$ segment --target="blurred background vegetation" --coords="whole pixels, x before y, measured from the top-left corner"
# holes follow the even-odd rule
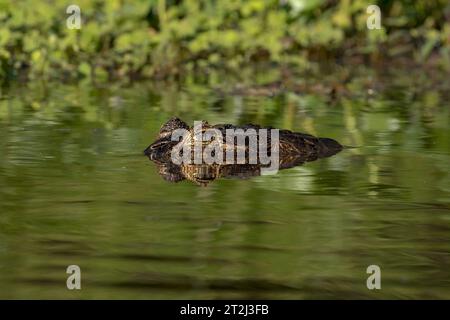
[[[208,299],[395,298],[450,299],[450,237],[450,76],[450,6],[448,0],[423,1],[309,0],[104,0],[100,1],[72,0],[62,1],[0,0],[0,298],[140,298]],[[333,157],[280,172],[276,175],[245,180],[221,179],[202,189],[190,183],[169,184],[160,177],[156,167],[141,154],[157,134],[162,123],[177,115],[189,124],[202,119],[212,123],[257,124],[334,138],[349,148]],[[82,290],[65,290],[66,267],[76,262],[83,270]],[[367,291],[365,269],[373,263],[382,266],[382,291]],[[381,30],[368,30],[366,8],[375,3],[382,9]],[[67,29],[68,5],[81,7],[81,30]]]
[[[342,63],[356,57],[372,63],[385,59],[405,58],[415,64],[432,64],[440,68],[450,69],[450,3],[446,0],[421,1],[365,0],[159,0],[125,1],[121,0],[35,1],[0,0],[0,78],[3,82],[18,78],[32,79],[41,78],[76,79],[83,78],[106,80],[121,78],[162,77],[181,75],[192,72],[215,69],[239,72],[242,68],[262,65],[292,67],[303,69],[313,68],[317,61],[337,60]],[[382,13],[382,28],[378,30],[367,30],[367,6],[377,3]],[[69,16],[65,8],[74,3],[81,8],[82,28],[77,30],[67,28],[66,21]]]

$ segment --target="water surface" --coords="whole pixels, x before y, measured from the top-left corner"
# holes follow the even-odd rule
[[[217,91],[211,83],[191,82],[181,85],[140,83],[129,86],[95,86],[85,83],[75,85],[32,83],[2,89],[0,97],[0,298],[136,298],[140,299],[225,298],[450,298],[450,133],[447,83],[435,89],[405,74],[391,76],[380,89],[355,88],[352,94],[333,101],[321,94],[284,94],[266,97],[228,95]],[[243,180],[229,179],[218,180],[203,188],[190,182],[168,183],[159,176],[154,164],[143,156],[142,151],[154,138],[161,124],[175,114],[190,124],[195,120],[207,120],[211,123],[256,123],[333,138],[352,148],[333,156],[280,172],[276,175]],[[66,287],[66,267],[73,263],[82,269],[82,290],[70,292]],[[366,288],[366,268],[373,264],[381,266],[382,290],[372,292]]]

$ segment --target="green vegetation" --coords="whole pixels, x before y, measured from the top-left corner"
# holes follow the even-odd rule
[[[449,0],[209,0],[66,0],[0,0],[0,298],[7,299],[366,299],[450,299],[450,170],[450,90],[450,9]],[[157,167],[141,154],[171,116],[178,116],[190,124],[203,119],[211,123],[258,124],[337,139],[349,148],[334,157],[307,163],[272,176],[216,180],[204,189],[189,183],[170,184],[161,178]],[[375,263],[382,268],[382,290],[366,290],[366,268]],[[66,290],[67,265],[78,264],[82,270],[82,290]],[[382,30],[367,30],[367,5],[378,4],[382,12]],[[72,30],[66,27],[68,5],[81,7],[82,29]],[[138,77],[152,80],[132,81]]]
[[[311,67],[315,61],[333,57],[343,58],[358,55],[377,60],[385,56],[390,58],[406,57],[418,63],[436,62],[440,66],[450,69],[450,7],[447,0],[424,1],[360,0],[215,0],[152,0],[127,1],[119,0],[75,1],[81,9],[82,26],[79,30],[66,28],[68,1],[25,1],[0,0],[0,79],[13,79],[25,74],[29,78],[80,78],[111,79],[125,77],[161,77],[210,68],[229,70],[239,70],[246,66],[264,63],[305,68]],[[367,30],[367,6],[374,3],[380,6],[382,14],[382,28],[378,30]]]

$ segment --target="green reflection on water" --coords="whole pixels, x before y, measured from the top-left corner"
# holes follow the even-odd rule
[[[94,88],[87,85],[33,84],[3,90],[0,99],[0,298],[401,298],[450,298],[450,215],[449,154],[450,136],[448,98],[442,90],[432,91],[410,86],[408,75],[399,75],[384,89],[369,96],[362,94],[342,98],[332,105],[321,95],[284,95],[273,97],[244,97],[219,94],[208,85],[192,83],[184,86],[136,84],[127,88]],[[335,156],[281,172],[277,175],[244,180],[217,180],[204,189],[188,182],[171,184],[160,178],[154,166],[141,153],[153,139],[162,123],[175,114],[189,123],[203,119],[213,123],[257,123],[333,138],[348,146],[357,146]],[[382,290],[375,292],[366,289],[366,267],[372,264],[380,265],[382,272]],[[82,291],[66,290],[66,267],[71,264],[80,265],[82,272]]]

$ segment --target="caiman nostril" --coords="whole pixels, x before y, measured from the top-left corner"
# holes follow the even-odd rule
[[[154,151],[158,149],[167,144],[167,141],[163,140],[165,141],[157,141],[148,146],[144,151],[144,154],[148,156],[150,154]]]

